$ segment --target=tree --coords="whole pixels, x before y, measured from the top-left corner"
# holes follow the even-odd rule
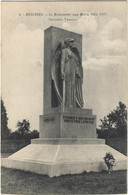
[[[30,133],[30,124],[29,120],[23,119],[22,122],[18,121],[16,126],[17,128],[16,132],[23,138],[24,136]]]
[[[33,130],[31,133],[31,138],[30,136],[31,140],[33,138],[39,138],[39,131],[37,130]]]
[[[6,109],[4,105],[4,103],[2,99],[1,100],[1,139],[8,139],[10,134],[10,131],[8,127],[8,119]]]
[[[103,138],[111,137],[120,138],[126,138],[127,136],[127,114],[126,105],[121,102],[119,102],[119,106],[117,106],[115,110],[114,110],[106,116],[105,116],[103,120],[101,118],[101,122],[102,124],[100,125],[100,129],[97,130],[98,136],[98,137]]]

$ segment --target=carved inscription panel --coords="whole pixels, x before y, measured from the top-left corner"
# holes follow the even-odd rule
[[[55,121],[55,117],[46,117],[48,118],[44,118],[44,122],[54,122]]]
[[[66,123],[77,123],[84,124],[85,123],[90,124],[94,124],[95,120],[95,117],[88,117],[74,116],[63,116],[63,121]],[[44,122],[54,122],[55,121],[55,117],[45,117],[44,120]]]
[[[95,118],[88,117],[84,117],[70,116],[63,116],[63,119],[65,123],[83,123],[94,124]]]

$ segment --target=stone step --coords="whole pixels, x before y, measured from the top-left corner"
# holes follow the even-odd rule
[[[90,138],[39,138],[35,139],[32,139],[31,142],[33,144],[53,144],[62,145],[66,145],[66,144],[70,145],[81,144],[79,145],[88,144],[105,144],[105,140],[104,139]]]

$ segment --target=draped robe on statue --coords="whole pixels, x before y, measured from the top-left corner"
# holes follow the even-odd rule
[[[54,85],[54,89],[56,93],[56,96],[58,100],[59,104],[62,105],[64,104],[65,107],[73,107],[82,108],[84,104],[83,101],[82,89],[83,77],[83,70],[80,57],[77,48],[68,48],[64,47],[62,50],[62,47],[61,42],[56,49],[53,56],[53,62],[51,68],[51,72],[52,78]],[[61,90],[64,86],[62,83],[63,83],[65,82],[65,90]],[[62,72],[65,76],[64,81],[62,78]],[[63,97],[65,100],[65,102],[63,102]],[[65,98],[64,96],[65,94]]]
[[[64,73],[65,77],[65,106],[68,107],[83,107],[82,89],[82,85],[83,75],[82,66],[80,64],[79,60],[76,55],[72,52],[70,48],[66,48],[62,50],[61,63],[61,73]]]

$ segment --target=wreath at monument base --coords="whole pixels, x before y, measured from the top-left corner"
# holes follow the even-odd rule
[[[106,153],[105,157],[103,158],[105,162],[106,166],[107,164],[108,170],[108,172],[110,175],[112,170],[113,172],[113,168],[116,164],[115,163],[115,159],[111,153],[109,152],[110,153]]]

